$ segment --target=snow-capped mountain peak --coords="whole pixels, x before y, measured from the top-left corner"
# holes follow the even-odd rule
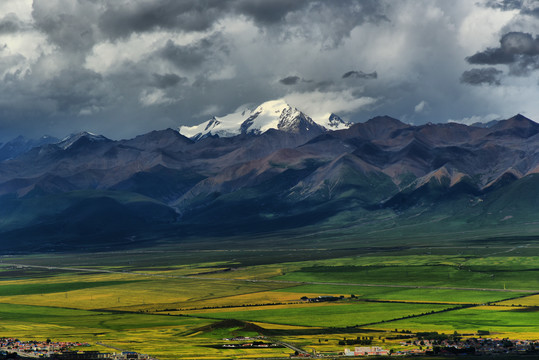
[[[330,130],[340,130],[349,128],[352,124],[351,122],[347,122],[345,121],[337,115],[333,113],[332,113],[326,118],[326,122],[322,123],[321,125]]]
[[[295,133],[302,133],[314,130],[321,131],[343,129],[350,127],[353,124],[345,122],[334,114],[316,121],[296,108],[291,106],[283,99],[265,102],[252,110],[245,106],[241,107],[233,113],[222,117],[213,117],[209,120],[201,124],[194,126],[181,126],[179,132],[183,135],[195,139],[199,139],[207,136],[216,135],[220,137],[228,137],[243,134],[260,134],[272,129]]]
[[[295,108],[293,108],[282,99],[269,101],[262,104],[252,111],[249,117],[242,123],[240,128],[242,133],[262,133],[270,129],[277,129],[285,131],[289,130],[295,118],[301,115],[301,112]]]

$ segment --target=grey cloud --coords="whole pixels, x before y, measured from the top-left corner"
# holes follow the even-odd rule
[[[0,56],[0,72],[3,72],[9,69],[12,69],[26,60],[23,55],[18,54],[14,55]],[[11,82],[15,81],[22,75],[23,75],[20,69],[18,69],[13,72],[7,72],[4,76],[3,81],[7,82]],[[0,53],[5,47],[5,44],[4,47],[0,49]]]
[[[539,36],[533,38],[532,34],[520,32],[510,32],[503,35],[500,41],[500,47],[496,48],[490,48],[466,58],[467,61],[471,64],[490,65],[505,64],[510,66],[510,74],[515,75],[527,75],[531,71],[539,68]]]
[[[10,13],[3,17],[0,21],[0,34],[4,34],[15,33],[23,31],[30,29],[30,25],[25,23],[18,18],[16,14]]]
[[[331,89],[336,90],[335,86],[335,82],[331,80],[319,80],[305,79],[298,76],[289,76],[279,80],[279,83],[286,86],[294,86],[294,90],[299,91],[305,92],[314,91],[327,91]]]
[[[36,42],[25,44],[23,53],[29,58],[14,57],[15,47],[0,52],[0,75],[0,97],[0,137],[29,131],[46,132],[61,136],[78,129],[99,132],[111,137],[133,136],[156,128],[190,125],[207,119],[198,115],[211,104],[219,108],[219,116],[231,112],[245,102],[259,103],[291,94],[341,93],[380,99],[376,105],[351,114],[351,120],[362,121],[383,111],[399,118],[409,114],[420,99],[426,101],[439,119],[464,117],[487,109],[502,113],[498,92],[488,93],[486,86],[504,82],[504,74],[475,69],[462,75],[463,83],[485,86],[463,86],[456,81],[465,69],[494,67],[516,74],[515,62],[529,69],[533,66],[534,56],[519,54],[508,57],[509,70],[495,64],[475,65],[461,70],[458,60],[475,52],[463,54],[454,25],[474,11],[475,2],[460,2],[458,7],[443,1],[431,2],[426,6],[444,15],[442,20],[434,20],[420,14],[424,6],[413,0],[398,2],[386,0],[278,0],[34,0],[32,31],[24,36],[30,40],[36,30]],[[379,47],[387,36],[403,34],[399,57],[384,56]],[[142,106],[141,100],[144,94],[165,99],[157,106]],[[425,112],[411,114],[414,122],[431,121]],[[534,18],[526,17],[527,23],[514,25],[511,30],[523,31]],[[489,54],[484,48],[477,48],[491,61],[501,53]],[[43,46],[43,54],[38,55],[44,35],[52,46]],[[530,78],[533,88],[525,87],[532,95],[537,91],[536,81]],[[515,101],[502,108],[526,107]],[[501,43],[493,47],[503,54]],[[495,25],[492,31],[499,31],[503,24]],[[124,51],[128,45],[140,48]],[[222,32],[214,38],[206,34]],[[375,69],[385,73],[378,77]],[[86,72],[84,66],[95,71]]]
[[[521,0],[490,0],[485,3],[485,7],[489,7],[506,11],[521,9],[523,5],[523,1]]]
[[[299,76],[289,76],[279,80],[280,83],[284,85],[295,85],[299,83],[301,79]]]
[[[317,42],[321,42],[324,48],[329,49],[334,48],[342,44],[343,39],[350,37],[351,32],[357,27],[365,23],[372,23],[377,24],[390,21],[385,14],[387,8],[383,1],[373,0],[354,1],[344,0],[335,0],[331,1],[311,1],[305,10],[294,12],[288,15],[287,20],[289,27],[289,32],[294,36],[302,36],[309,40],[316,39]]]
[[[462,74],[460,79],[461,83],[472,85],[500,85],[500,77],[503,72],[493,67],[489,67],[487,68],[477,68],[466,71]]]
[[[207,54],[201,49],[197,46],[189,45],[183,46],[175,44],[172,40],[168,40],[164,48],[160,51],[160,55],[165,59],[169,61],[179,68],[182,69],[192,69],[198,67],[206,60]]]
[[[371,73],[365,73],[361,71],[349,71],[342,75],[343,80],[344,79],[349,78],[368,79],[377,79],[378,76],[376,71],[375,71]]]
[[[539,18],[539,5],[534,8],[528,8],[521,10],[521,13],[525,15],[528,15],[533,16]]]
[[[521,0],[489,0],[485,5],[485,6],[505,11],[520,10],[520,14],[534,16],[539,18],[539,3],[534,0],[529,1]]]
[[[162,29],[172,29],[184,31],[203,31],[212,27],[215,22],[225,14],[230,2],[226,0],[161,0],[159,1],[131,2],[108,2],[105,10],[99,20],[99,28],[112,39],[127,37],[133,33],[137,33]]]
[[[187,70],[192,70],[201,67],[203,63],[210,59],[217,60],[218,55],[229,53],[223,39],[217,34],[211,36],[194,43],[186,45],[178,45],[173,41],[169,39],[164,47],[158,51],[160,57],[174,64],[178,69]]]
[[[83,69],[65,69],[52,79],[43,82],[41,85],[47,98],[53,101],[57,110],[61,112],[78,113],[82,108],[92,106],[103,106],[113,97],[109,95],[113,91],[113,87],[105,82],[101,75],[89,70]]]
[[[333,81],[329,80],[324,80],[315,83],[312,88],[312,90],[325,91],[332,90],[330,89],[334,88],[335,83]]]
[[[66,7],[62,2],[53,2],[46,0],[34,0],[33,4],[32,13],[35,28],[47,35],[48,40],[58,46],[62,49],[67,51],[84,53],[88,51],[93,47],[97,40],[97,34],[95,33],[93,25],[97,19],[99,8],[94,2],[89,2],[77,1],[69,2],[70,6]]]
[[[511,54],[524,55],[539,55],[539,38],[537,35],[534,40],[531,34],[527,33],[517,32],[511,32],[504,35],[500,41],[501,45],[501,49],[506,52]]]
[[[63,1],[34,0],[32,13],[36,29],[46,34],[50,41],[60,46],[78,50],[90,49],[100,39],[116,40],[129,37],[133,34],[163,30],[186,32],[207,31],[223,18],[230,16],[245,16],[261,28],[283,22],[289,13],[304,9],[308,4],[319,0],[175,0],[115,1],[100,0],[82,1],[68,1],[69,7]],[[23,24],[8,16],[4,20],[6,29],[12,31],[19,28]]]
[[[153,31],[157,29],[173,29],[187,32],[208,30],[218,21],[227,15],[243,15],[252,19],[258,25],[265,26],[281,22],[287,14],[305,7],[311,0],[198,0],[162,0],[131,3],[105,2],[106,8],[99,20],[99,28],[112,39],[127,37],[134,33]]]
[[[61,1],[34,0],[32,13],[35,28],[47,35],[50,42],[67,51],[84,53],[89,51],[95,44],[106,39],[114,41],[127,38],[133,34],[163,30],[178,32],[208,31],[225,18],[240,17],[251,20],[258,27],[278,35],[280,40],[292,36],[302,37],[317,42],[322,38],[325,47],[334,47],[340,44],[344,38],[348,37],[354,28],[366,22],[388,21],[384,14],[386,9],[384,4],[377,0],[364,0],[360,1],[340,0],[327,1],[317,0],[179,0],[112,1],[101,0],[81,1],[68,1],[69,7]],[[10,30],[20,25],[11,21],[5,24]]]
[[[183,0],[162,0],[133,3],[129,2],[100,2],[104,10],[99,18],[99,27],[105,36],[113,40],[128,37],[133,33],[153,31],[158,29],[173,30],[188,32],[209,30],[222,19],[228,16],[243,16],[253,21],[256,26],[270,30],[277,27],[281,33],[290,36],[323,36],[334,45],[338,44],[358,25],[367,22],[387,21],[382,2],[375,0],[364,0],[360,1],[340,0],[326,1],[314,0]]]
[[[92,111],[97,112],[114,102],[118,98],[115,87],[100,75],[88,70],[84,70],[76,68],[69,68],[61,71],[56,75],[50,78],[45,74],[38,72],[22,72],[6,75],[0,85],[0,112],[3,117],[0,123],[0,129],[11,132],[11,136],[15,133],[31,134],[33,136],[39,136],[46,132],[51,132],[60,137],[70,132],[82,129],[88,130],[92,129],[77,115]],[[109,120],[100,123],[101,127],[108,122],[114,123]]]
[[[187,81],[187,79],[176,74],[171,73],[163,74],[164,75],[154,73],[152,76],[153,80],[152,84],[156,87],[162,89],[172,87],[181,83],[183,83]]]
[[[278,23],[284,20],[287,14],[305,8],[308,3],[313,1],[307,0],[296,0],[292,1],[286,0],[241,0],[233,3],[232,8],[238,13],[251,17],[258,24],[268,25]]]
[[[466,58],[466,61],[471,64],[491,65],[504,64],[509,64],[515,61],[515,54],[504,51],[502,48],[488,48],[487,50],[477,53],[471,56]]]

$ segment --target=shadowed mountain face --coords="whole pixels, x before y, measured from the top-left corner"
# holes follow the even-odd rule
[[[339,131],[284,131],[272,129],[260,134],[242,134],[230,137],[207,136],[195,141],[171,129],[151,132],[129,140],[113,141],[98,135],[80,133],[56,143],[34,147],[17,157],[0,162],[0,239],[20,238],[43,245],[43,238],[50,244],[44,248],[58,249],[60,244],[79,244],[81,239],[86,239],[96,246],[123,246],[125,241],[150,233],[180,238],[186,234],[235,234],[245,232],[268,232],[282,229],[325,224],[329,226],[345,216],[360,219],[383,213],[397,218],[421,221],[443,209],[443,217],[467,217],[467,223],[483,226],[502,221],[534,218],[539,210],[534,205],[539,197],[539,125],[521,115],[486,126],[468,126],[454,123],[411,126],[387,116],[375,118]]]
[[[19,136],[4,144],[0,144],[0,161],[14,158],[21,154],[26,152],[35,147],[58,142],[60,140],[50,136],[44,136],[38,139],[28,139],[22,136]]]

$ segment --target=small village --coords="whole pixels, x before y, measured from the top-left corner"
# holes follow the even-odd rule
[[[74,360],[129,360],[133,359],[142,360],[156,360],[147,355],[129,351],[121,351],[110,353],[102,353],[98,351],[93,351],[73,350],[79,348],[91,347],[89,343],[75,342],[64,342],[66,341],[55,342],[49,339],[45,341],[38,341],[32,340],[28,341],[24,341],[14,338],[0,338],[0,359],[33,359],[37,358],[41,359]]]
[[[414,338],[404,339],[398,343],[401,349],[386,349],[380,346],[359,346],[352,348],[345,348],[340,354],[327,354],[315,352],[296,352],[290,355],[291,358],[360,358],[376,356],[426,356],[448,356],[467,355],[482,356],[511,355],[528,355],[539,354],[539,340],[517,340],[505,338],[475,337],[464,338],[454,335],[449,336],[435,333],[418,333]],[[121,351],[109,353],[102,353],[98,351],[85,351],[80,349],[90,347],[88,343],[78,342],[52,341],[48,339],[44,341],[21,341],[15,338],[0,338],[0,359],[31,359],[72,360],[158,360],[147,355],[129,351]],[[249,348],[282,347],[287,344],[271,342],[265,336],[247,337],[240,336],[232,338],[222,338],[229,344],[224,344],[221,348],[234,348],[241,349]]]
[[[419,350],[406,351],[402,352],[407,355],[486,355],[496,355],[507,354],[516,355],[535,354],[539,352],[539,341],[535,340],[513,340],[506,338],[482,338],[470,337],[472,338],[460,339],[428,340],[416,340],[414,345],[419,346]],[[400,343],[405,346],[409,346],[409,343]]]
[[[397,351],[385,349],[378,346],[369,346],[355,347],[353,350],[348,348],[344,349],[342,355],[351,357],[372,356],[423,356],[442,355],[446,356],[457,355],[481,355],[485,356],[502,355],[530,355],[539,353],[539,341],[535,340],[512,340],[505,338],[477,338],[473,337],[464,339],[425,339],[410,341],[403,341],[399,343],[403,349]]]

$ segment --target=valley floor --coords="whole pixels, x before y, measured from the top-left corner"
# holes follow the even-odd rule
[[[77,253],[4,256],[0,258],[0,336],[27,340],[87,342],[90,350],[111,353],[111,348],[146,354],[158,359],[286,358],[295,353],[322,354],[332,357],[342,355],[347,347],[352,353],[356,347],[379,348],[395,354],[439,354],[459,348],[464,352],[476,340],[474,348],[479,353],[478,343],[495,345],[485,353],[522,354],[533,352],[539,338],[539,248],[531,239],[504,244],[499,242],[445,243],[441,246],[421,245],[397,248],[391,245],[344,247],[323,247],[314,242],[308,247],[299,248],[262,246],[258,238],[249,249],[240,241],[203,242],[203,247],[188,243],[128,251],[87,254]]]

